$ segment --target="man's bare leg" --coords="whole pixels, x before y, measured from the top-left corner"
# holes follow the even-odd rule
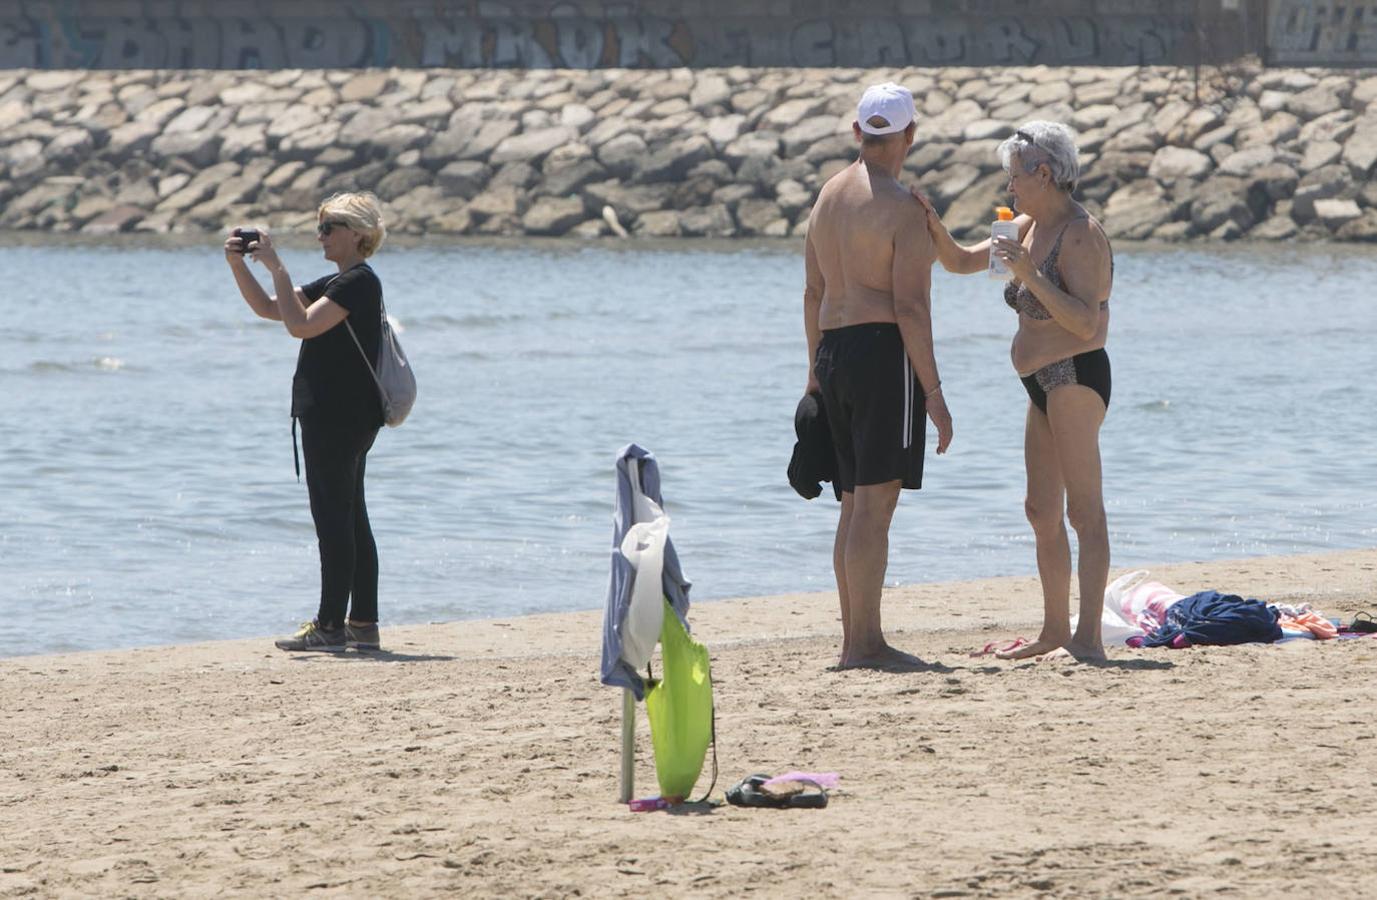
[[[1044,602],[1044,621],[1038,640],[1014,649],[995,653],[1000,659],[1021,659],[1043,655],[1057,650],[1070,641],[1069,600],[1071,566],[1069,541],[1064,520],[1065,491],[1055,442],[1047,416],[1029,402],[1025,435],[1025,463],[1027,483],[1025,510],[1035,535],[1036,555]]]
[[[878,485],[858,485],[856,489],[844,555],[844,565],[847,578],[849,614],[843,617],[849,633],[844,638],[846,652],[840,664],[842,668],[914,663],[916,658],[892,649],[884,639],[881,622],[881,598],[888,553],[888,532],[902,483],[896,480]]]
[[[850,527],[854,508],[854,494],[850,492],[842,492],[841,509],[834,545],[833,557],[834,571],[840,602],[843,633],[843,640],[839,666],[844,664],[849,655],[852,630],[851,617],[851,609],[846,571],[845,552],[846,542]]]

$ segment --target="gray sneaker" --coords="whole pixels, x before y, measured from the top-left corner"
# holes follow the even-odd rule
[[[276,640],[275,645],[280,649],[291,651],[307,651],[344,652],[347,646],[345,628],[331,629],[322,628],[315,620],[302,624],[299,630],[289,637]]]
[[[345,629],[347,646],[351,648],[362,651],[380,651],[380,635],[377,623],[363,624],[358,625],[346,622]]]

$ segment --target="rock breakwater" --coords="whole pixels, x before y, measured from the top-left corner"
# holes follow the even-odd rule
[[[994,147],[1023,120],[1063,120],[1078,130],[1084,162],[1079,195],[1118,238],[1377,240],[1377,104],[1377,73],[1236,67],[1195,74],[1181,69],[1084,67],[1015,69],[779,69],[532,71],[419,70],[224,72],[126,71],[12,71],[0,75],[0,205],[5,229],[90,233],[212,231],[243,221],[294,229],[310,223],[318,199],[338,189],[372,189],[386,202],[393,230],[410,233],[601,236],[620,228],[644,236],[782,236],[802,234],[819,185],[856,155],[849,127],[858,93],[869,82],[894,79],[912,88],[920,109],[918,137],[905,172],[928,191],[954,231],[983,228],[1005,193]]]

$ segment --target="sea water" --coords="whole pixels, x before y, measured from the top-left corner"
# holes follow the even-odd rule
[[[633,440],[657,454],[674,541],[696,600],[831,589],[830,552],[838,508],[830,494],[805,502],[786,483],[794,407],[807,381],[802,315],[803,262],[799,243],[428,242],[388,244],[373,261],[421,385],[416,409],[402,428],[382,431],[369,458],[368,502],[380,552],[383,626],[600,607],[607,585],[616,451]],[[216,238],[203,241],[6,239],[0,242],[0,567],[0,656],[286,633],[316,610],[319,570],[305,487],[294,476],[288,393],[298,344],[276,323],[256,319],[239,297]],[[1377,260],[1368,248],[1321,246],[1119,246],[1112,304],[1113,400],[1102,434],[1105,491],[1115,566],[1364,547],[1377,541],[1375,341]],[[948,455],[935,457],[931,435],[923,491],[904,493],[893,524],[887,584],[1034,573],[1033,541],[1023,513],[1025,394],[1007,360],[1016,320],[989,279],[936,272],[932,284],[937,356],[956,434]],[[309,242],[282,251],[298,284],[333,270]]]

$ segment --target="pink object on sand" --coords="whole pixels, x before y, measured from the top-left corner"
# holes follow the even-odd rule
[[[988,643],[979,651],[972,651],[968,656],[975,657],[980,657],[992,654],[998,652],[1011,652],[1031,642],[1027,639],[1020,636],[1015,639],[1004,646],[1000,646],[998,641]]]
[[[792,771],[787,773],[773,777],[764,782],[762,786],[769,786],[779,782],[794,781],[813,782],[825,789],[832,789],[838,787],[841,776],[837,773],[812,773],[797,771]]]
[[[629,810],[633,812],[643,812],[654,811],[667,808],[671,805],[669,801],[661,797],[657,796],[630,800],[628,804]]]

